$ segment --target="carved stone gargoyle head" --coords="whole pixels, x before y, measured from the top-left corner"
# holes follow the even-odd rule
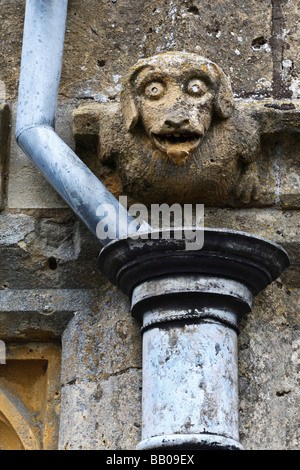
[[[169,52],[138,61],[130,70],[124,81],[121,96],[122,110],[127,130],[132,131],[140,121],[149,138],[157,149],[164,153],[176,164],[182,164],[199,147],[200,143],[210,126],[213,116],[218,116],[219,119],[226,119],[231,115],[233,107],[233,97],[230,82],[220,67],[209,60],[193,53],[177,52]]]
[[[176,202],[181,203],[198,202],[212,206],[221,206],[253,203],[258,197],[258,184],[257,171],[254,163],[260,149],[260,139],[258,123],[252,118],[247,106],[239,106],[233,99],[230,81],[220,67],[211,61],[196,54],[177,51],[173,51],[140,60],[132,66],[124,78],[121,94],[121,110],[118,103],[104,105],[99,124],[100,159],[104,176],[106,170],[112,181],[118,185],[118,191],[129,196],[134,200],[147,203]]]

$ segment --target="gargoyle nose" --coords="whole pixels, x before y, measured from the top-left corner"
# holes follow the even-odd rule
[[[177,129],[187,127],[190,123],[189,119],[169,119],[165,121],[165,126],[171,129]]]

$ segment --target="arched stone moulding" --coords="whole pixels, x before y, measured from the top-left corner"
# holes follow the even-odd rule
[[[59,425],[61,351],[59,345],[50,342],[41,343],[30,341],[20,344],[6,341],[7,346],[6,363],[0,366],[0,449],[13,450],[57,450]]]
[[[9,388],[4,386],[0,380],[0,409],[5,419],[2,422],[6,423],[7,430],[9,430],[12,437],[13,437],[12,444],[15,445],[19,442],[19,449],[13,448],[3,450],[40,450],[41,448],[40,443],[37,437],[36,433],[29,410],[24,405],[18,396],[10,391]],[[2,444],[2,440],[0,436],[0,445]],[[7,434],[2,437],[7,437]]]

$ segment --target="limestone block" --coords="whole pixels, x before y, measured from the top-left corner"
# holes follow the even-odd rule
[[[300,403],[298,378],[299,374],[300,349],[299,332],[299,289],[289,288],[279,281],[275,283],[258,296],[251,314],[249,314],[241,326],[241,333],[239,339],[239,378],[240,400],[240,437],[247,450],[298,450],[300,442],[299,427],[299,409]]]
[[[276,88],[280,93],[295,99],[299,99],[300,95],[300,79],[299,72],[300,54],[299,47],[300,33],[299,29],[300,17],[299,1],[295,0],[284,0],[274,3],[273,24],[273,48],[274,66],[276,60],[278,69],[274,71],[274,78],[277,82]]]
[[[67,28],[63,74],[61,88],[66,96],[91,97],[100,101],[114,99],[119,96],[121,79],[126,69],[140,58],[172,50],[182,50],[199,53],[218,63],[230,74],[233,84],[234,92],[241,96],[245,96],[270,92],[272,82],[273,62],[272,53],[268,41],[271,36],[272,0],[263,0],[258,3],[254,1],[239,5],[221,0],[213,5],[194,0],[177,0],[167,3],[163,0],[145,3],[141,9],[139,1],[122,0],[106,2],[101,6],[101,15],[99,15],[99,3],[95,0],[89,1],[89,8],[85,9],[80,1],[75,1],[70,5]]]
[[[6,342],[31,341],[60,341],[61,336],[68,323],[73,317],[76,311],[81,308],[83,304],[90,302],[92,304],[97,296],[97,291],[93,296],[93,291],[61,289],[22,289],[18,290],[6,288],[0,291],[0,338],[4,338]]]
[[[64,405],[61,412],[60,450],[93,449],[135,449],[140,437],[141,423],[141,350],[140,323],[131,317],[129,300],[117,289],[106,281],[94,298],[90,297],[89,302],[84,302],[66,328],[62,336],[63,354],[62,385],[62,397]]]
[[[25,2],[19,0],[12,2],[9,0],[4,0],[1,4],[0,20],[1,24],[0,37],[0,48],[1,64],[0,79],[5,83],[6,89],[6,100],[16,99],[18,91],[19,69],[21,54],[22,42],[23,26],[25,7]]]
[[[100,15],[98,0],[89,0],[88,7],[79,0],[74,0],[69,6],[67,23],[64,60],[61,87],[61,94],[68,98],[91,98],[100,101],[114,99],[119,96],[121,79],[125,70],[138,59],[166,51],[179,49],[199,53],[220,64],[231,77],[234,91],[237,96],[270,96],[274,90],[281,95],[276,98],[283,98],[286,91],[291,91],[296,99],[299,76],[297,61],[299,38],[299,8],[297,0],[283,1],[262,0],[258,2],[253,0],[240,4],[219,0],[213,4],[201,2],[197,0],[177,0],[167,3],[163,0],[145,3],[141,10],[139,0],[120,0],[103,2]],[[0,15],[1,27],[0,38],[0,50],[3,63],[0,73],[0,79],[6,83],[8,99],[15,99],[17,95],[17,87],[22,40],[24,12],[24,0],[3,0]]]
[[[278,184],[278,194],[276,195],[278,202],[282,207],[283,209],[290,208],[300,208],[300,173],[299,150],[299,135],[283,135],[281,136],[279,149],[275,153],[275,163],[277,161],[275,172]]]
[[[281,278],[284,283],[291,288],[300,286],[300,260],[299,258],[300,248],[299,244],[300,240],[299,215],[299,210],[282,211],[275,208],[261,209],[213,209],[207,208],[205,211],[205,226],[210,227],[230,228],[231,229],[243,231],[266,238],[282,246],[288,253],[291,263],[290,267],[282,274]]]
[[[12,130],[11,147],[8,172],[9,171],[7,202],[8,209],[56,209],[67,208],[66,204],[48,182],[41,173],[18,146],[14,137],[16,113],[16,105],[14,105],[12,113]],[[63,140],[71,147],[73,146],[71,115],[74,105],[65,103],[58,107],[56,125],[56,130]]]
[[[141,11],[139,0],[123,0],[105,2],[101,7],[101,14],[99,14],[99,1],[90,0],[88,8],[77,0],[70,4],[68,14],[61,92],[66,97],[91,97],[99,101],[113,99],[120,94],[120,81],[124,70],[141,57],[145,57],[170,50],[181,49],[202,54],[219,63],[231,75],[234,91],[238,96],[260,95],[271,94],[273,86],[273,72],[274,66],[279,72],[283,60],[293,61],[293,80],[299,79],[296,61],[297,39],[297,0],[274,2],[270,0],[250,1],[238,5],[221,0],[213,5],[204,3],[199,0],[176,0],[167,4],[162,0],[145,3]],[[21,50],[24,10],[24,2],[20,0],[13,2],[4,0],[1,10],[1,54],[3,61],[0,77],[7,85],[8,97],[14,99],[17,94],[18,67]],[[272,47],[277,37],[284,38],[284,57],[277,57],[280,48]],[[280,16],[284,21],[275,21],[276,27],[272,26],[278,10],[274,6],[280,4]]]
[[[0,216],[0,258],[1,262],[0,289],[15,289],[54,288],[98,288],[103,282],[103,277],[97,267],[97,260],[99,252],[102,246],[98,239],[73,215],[68,212],[52,211],[50,218],[48,213],[41,214],[38,210],[35,216],[19,213],[10,214],[2,212]]]

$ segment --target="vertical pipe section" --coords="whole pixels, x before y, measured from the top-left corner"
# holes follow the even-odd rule
[[[165,449],[242,449],[239,440],[238,405],[238,358],[237,343],[238,317],[252,305],[252,295],[248,288],[236,281],[218,277],[188,275],[162,277],[144,282],[133,290],[132,301],[132,313],[143,318],[143,401],[142,440],[138,446],[138,450]]]
[[[104,246],[112,240],[125,237],[137,231],[140,227],[108,190],[65,143],[61,139],[54,130],[57,99],[60,79],[68,0],[27,0],[26,6],[19,92],[18,108],[16,128],[16,138],[19,145],[27,156],[33,161],[48,181],[85,224],[100,240]]]
[[[146,449],[167,447],[180,448],[189,447],[202,449],[213,447],[239,447],[238,416],[238,381],[237,358],[237,332],[220,323],[207,320],[201,322],[188,324],[181,322],[167,323],[146,331],[143,336],[143,416],[142,441],[139,445],[139,449]]]
[[[21,134],[25,130],[38,124],[54,127],[58,91],[60,80],[67,12],[68,0],[27,0],[26,4],[20,77],[17,122],[17,134]]]

